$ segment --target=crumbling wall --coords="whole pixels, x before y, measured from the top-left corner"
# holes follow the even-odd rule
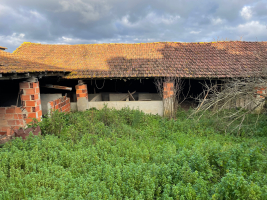
[[[48,110],[48,114],[49,113],[52,111],[58,110],[60,112],[70,112],[71,110],[70,98],[69,98],[65,96],[62,97],[52,101],[48,102],[47,106]]]
[[[0,144],[5,142],[9,140],[13,135],[15,130],[20,128],[21,127],[25,127],[26,125],[26,121],[28,114],[27,116],[27,112],[24,108],[13,106],[9,107],[0,107]]]
[[[40,94],[41,99],[42,113],[44,115],[48,114],[48,106],[47,108],[48,102],[49,102],[57,99],[62,97],[62,94],[60,93],[56,93],[52,94]]]

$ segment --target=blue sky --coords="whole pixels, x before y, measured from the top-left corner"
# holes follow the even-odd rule
[[[54,0],[0,0],[0,46],[7,47],[9,52],[13,52],[23,42],[33,42],[53,44],[78,44],[101,43],[131,43],[167,41],[186,42],[207,42],[221,40],[266,41],[267,41],[267,0],[263,1],[249,0],[62,0],[58,1]]]

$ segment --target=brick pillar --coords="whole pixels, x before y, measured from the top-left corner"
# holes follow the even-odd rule
[[[255,107],[256,105],[255,113],[261,113],[262,109],[263,110],[265,103],[266,91],[266,87],[257,87],[255,88],[256,92],[256,100]]]
[[[33,118],[35,118],[39,121],[41,120],[42,112],[40,96],[39,82],[26,82],[26,81],[20,83],[20,90],[22,90],[21,98],[22,102],[22,106],[26,109],[27,113],[27,118],[25,119],[26,123],[30,123],[31,122]]]
[[[77,110],[80,111],[84,111],[88,109],[88,96],[87,85],[85,84],[81,84],[83,85],[77,85],[75,86],[76,90],[77,104]]]
[[[174,110],[174,82],[164,82],[163,85],[163,113],[164,117],[172,118],[175,113]]]

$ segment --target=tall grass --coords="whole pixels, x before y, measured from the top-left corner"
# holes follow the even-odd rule
[[[220,130],[210,119],[204,118],[198,122],[187,117],[187,113],[179,110],[176,120],[168,120],[159,116],[146,115],[140,111],[125,109],[119,111],[105,108],[101,110],[92,109],[87,111],[67,114],[55,112],[51,118],[46,118],[39,124],[42,130],[43,136],[31,137],[25,141],[18,138],[6,144],[0,151],[0,199],[267,199],[267,158],[266,154],[267,146],[265,116],[262,116],[253,136],[245,135],[241,138],[230,135],[225,136]],[[248,130],[253,130],[251,126]]]

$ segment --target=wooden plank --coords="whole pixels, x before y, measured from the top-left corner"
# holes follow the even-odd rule
[[[93,99],[89,102],[93,102],[101,95],[103,95],[101,93],[92,98]]]
[[[134,102],[135,100],[131,93],[128,91],[130,99],[132,99]]]
[[[132,95],[137,91],[135,91],[127,95],[118,101],[123,101],[127,99],[128,98],[130,94]]]

